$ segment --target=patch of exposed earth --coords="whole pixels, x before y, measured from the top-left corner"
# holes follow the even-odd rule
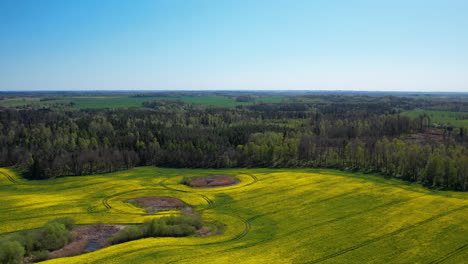
[[[240,182],[239,181],[238,179],[232,176],[228,175],[209,175],[211,176],[195,177],[184,180],[184,183],[192,187],[221,187],[234,185]]]
[[[173,197],[161,196],[152,196],[148,197],[143,197],[135,198],[128,200],[128,202],[137,204],[141,207],[145,209],[149,213],[167,210],[181,210],[188,207],[184,202],[178,199]]]
[[[78,227],[72,230],[72,232],[75,238],[74,241],[62,248],[49,253],[49,259],[73,256],[88,252],[91,252],[99,249],[104,248],[109,246],[108,239],[121,230],[126,227],[123,225],[90,225]]]
[[[206,236],[211,235],[212,233],[212,228],[205,226],[202,227],[194,232],[196,234],[203,237]]]

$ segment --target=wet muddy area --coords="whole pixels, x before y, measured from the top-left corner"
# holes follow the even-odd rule
[[[65,257],[73,256],[89,252],[95,251],[99,249],[104,248],[109,246],[108,239],[121,230],[126,227],[123,225],[86,225],[88,226],[83,226],[73,229],[72,232],[75,238],[71,243],[60,249],[50,252],[49,259]]]

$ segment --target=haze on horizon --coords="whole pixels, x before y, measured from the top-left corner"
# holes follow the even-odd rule
[[[72,1],[49,0],[39,1],[30,0],[24,1],[5,0],[0,2],[0,91],[29,90],[274,90],[350,90],[377,91],[439,91],[468,92],[468,1],[460,0],[437,1],[433,0],[391,1],[352,0],[294,1],[277,0],[263,1],[148,0],[136,1],[111,0],[95,1],[90,0]]]

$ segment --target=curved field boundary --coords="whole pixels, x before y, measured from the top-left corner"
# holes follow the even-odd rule
[[[164,182],[160,182],[159,185],[166,189],[174,191],[187,193],[191,193],[191,192],[184,190],[182,190],[170,187],[166,184]]]
[[[120,213],[126,214],[139,215],[144,216],[149,215],[146,213],[133,213],[118,209],[115,208],[110,205],[109,200],[115,197],[117,197],[121,195],[140,191],[159,190],[163,190],[165,189],[157,188],[140,188],[142,189],[137,189],[118,193],[108,196],[104,197],[101,201],[105,208],[109,210],[111,209]],[[172,191],[176,191],[186,193],[188,193],[199,196],[207,202],[208,208],[206,208],[206,209],[215,207],[214,206],[214,202],[208,197],[202,194],[199,194],[191,192],[174,189],[170,188],[165,188]],[[166,187],[165,185],[161,185],[162,187]]]
[[[220,186],[213,188],[197,188],[191,187],[195,190],[212,190],[221,191],[228,190],[232,190],[240,188],[244,188],[244,187],[252,185],[258,182],[259,180],[256,176],[249,174],[244,173],[241,175],[246,175],[250,177],[252,181],[245,184],[240,184],[225,186]],[[166,180],[159,183],[159,185],[163,187],[174,191],[185,192],[190,192],[192,191],[178,189],[171,187],[170,187],[164,182],[168,181]],[[183,184],[168,184],[172,186],[182,185]],[[242,183],[242,181],[239,182]]]
[[[209,208],[213,208],[214,206],[214,202],[209,198],[205,195],[201,194],[197,194],[200,196],[207,202],[208,206],[208,208],[205,208],[205,210]]]
[[[167,185],[163,183],[160,183],[160,187],[161,186],[166,189],[177,192],[188,193],[189,193],[200,196],[201,197],[207,202],[208,208],[200,209],[203,210],[210,209],[214,207],[214,202],[210,198],[203,194],[195,193],[197,192],[192,192],[184,190],[181,190],[170,187]]]
[[[5,172],[1,171],[0,170],[0,174],[1,174],[6,177],[6,179],[10,182],[14,184],[22,184],[14,178],[12,176]]]
[[[189,246],[203,246],[220,244],[224,243],[233,242],[241,239],[247,235],[251,230],[251,222],[252,222],[258,218],[268,215],[269,214],[263,214],[255,216],[254,216],[246,220],[239,218],[243,223],[244,227],[243,231],[236,236],[230,239],[214,242],[202,244],[192,245]],[[244,245],[227,249],[206,253],[194,256],[187,257],[167,262],[167,264],[174,263],[190,259],[194,257],[200,257],[208,255],[211,255],[215,253],[229,252],[230,251],[242,248],[250,247],[269,240],[270,239],[265,239],[267,240],[262,240],[257,242],[248,244],[249,245]]]
[[[232,238],[225,240],[205,243],[201,244],[180,245],[174,244],[176,245],[170,245],[158,246],[159,250],[161,248],[185,247],[195,247],[222,244],[229,242],[238,240],[245,236],[249,233],[251,228],[250,223],[256,219],[267,214],[261,214],[263,215],[258,215],[245,220],[235,215],[230,215],[240,220],[244,224],[244,228],[241,233]],[[175,263],[195,257],[210,255],[214,253],[227,251],[230,249],[225,249],[227,250],[222,250],[203,254],[186,257],[166,262],[166,264]],[[138,249],[132,251],[133,254],[138,252],[145,251],[155,246],[151,246],[153,245]],[[113,259],[116,257],[111,256],[104,259]],[[260,243],[265,241],[259,241]],[[101,262],[103,259],[100,258]]]
[[[219,251],[217,251],[217,253],[228,252],[235,250],[247,248],[252,247],[265,242],[270,241],[271,241],[271,238],[269,236],[267,239],[263,239],[252,243],[244,244],[246,245],[235,246],[235,247]],[[240,237],[235,239],[230,240],[230,241],[234,241],[239,239],[245,236],[250,232],[251,226],[251,222],[261,217],[268,216],[266,215],[271,215],[271,213],[267,213],[259,215],[249,218],[246,222],[248,225],[248,230],[245,234],[241,234],[237,237]]]
[[[258,217],[253,217],[246,220],[242,219],[240,220],[243,222],[244,226],[244,228],[242,232],[233,238],[222,242],[225,242],[223,243],[230,242],[231,242],[239,240],[246,236],[250,231],[251,229],[251,222]]]
[[[120,196],[121,195],[134,192],[150,190],[162,190],[159,188],[139,188],[141,189],[136,189],[128,191],[117,193],[104,197],[101,201],[101,202],[107,210],[108,209],[113,209],[117,211],[119,211],[119,210],[112,207],[109,203],[109,199]],[[121,211],[127,213],[129,212]]]
[[[243,230],[239,234],[232,238],[225,240],[207,243],[194,245],[172,245],[167,247],[180,246],[178,247],[193,246],[204,246],[222,244],[233,242],[240,240],[251,232],[251,223],[258,218],[277,213],[283,212],[283,210],[277,210],[279,211],[270,212],[254,216],[246,220],[235,216],[243,223],[244,227]],[[407,201],[418,198],[425,195],[421,195],[410,199],[404,200],[399,200],[384,204],[378,206],[370,209],[363,212],[359,212],[325,222],[320,223],[314,226],[322,225],[337,221],[360,214],[366,213],[367,211],[371,211],[381,207],[383,207]],[[207,253],[206,254],[196,255],[196,257],[199,257],[216,253],[228,252],[239,249],[251,247],[271,240],[271,238],[267,238],[269,239],[265,239],[245,245],[236,246],[228,249]],[[312,202],[307,204],[312,204],[324,202],[334,199],[344,197],[351,195],[354,191],[347,192],[337,195]],[[166,263],[175,263],[193,258],[195,256],[191,256],[171,261]],[[188,191],[179,190],[171,188],[166,188],[171,190],[184,192],[187,193]],[[296,233],[304,230],[297,230]],[[143,251],[148,249],[146,248],[140,250]]]
[[[258,182],[259,180],[256,176],[251,174],[243,173],[243,175],[246,175],[253,179],[252,180],[252,181],[247,183],[243,185],[239,185],[227,186],[225,187],[229,187],[229,190],[237,189],[246,187],[254,184]],[[215,188],[221,190],[223,189],[221,188]]]
[[[254,184],[258,182],[259,180],[255,175],[249,174],[244,174],[247,175],[253,179],[253,181],[249,183],[248,183],[245,185],[237,187],[236,188],[249,186]]]
[[[450,252],[444,256],[440,257],[440,258],[433,261],[428,264],[437,264],[445,262],[447,260],[452,257],[461,253],[467,249],[468,249],[468,244],[465,244],[457,249],[451,252]]]
[[[160,187],[161,186],[166,189],[177,192],[188,193],[189,193],[201,196],[206,201],[210,208],[213,207],[214,203],[211,199],[206,196],[207,195],[196,193],[197,192],[192,192],[190,191],[177,189],[170,187],[164,183],[160,183]]]
[[[144,189],[139,189],[123,192],[119,193],[104,197],[101,201],[101,202],[107,210],[112,210],[121,214],[133,215],[144,216],[149,215],[146,213],[135,213],[129,212],[119,209],[112,207],[109,202],[109,199],[120,196],[120,195],[129,193],[134,192],[148,190],[161,190],[159,189],[146,188]]]
[[[104,211],[99,209],[101,208],[94,206],[90,206],[86,208],[86,209],[88,213],[102,212]]]
[[[112,208],[108,202],[109,197],[106,197],[102,199],[102,203],[105,207],[106,209],[110,209]]]
[[[464,206],[460,207],[432,217],[409,226],[405,227],[399,229],[381,236],[376,237],[358,244],[339,251],[337,252],[309,262],[304,262],[304,264],[312,264],[317,263],[328,260],[347,253],[368,245],[384,239],[392,236],[409,230],[413,228],[418,227],[425,224],[455,212],[460,211],[467,208],[468,204]]]

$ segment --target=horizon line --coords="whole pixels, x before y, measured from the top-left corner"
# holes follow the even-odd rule
[[[118,89],[114,90],[106,89],[101,90],[91,89],[85,89],[81,90],[4,90],[0,90],[0,93],[23,92],[121,92],[125,93],[132,92],[354,92],[377,93],[440,93],[468,93],[468,91],[411,91],[391,90],[387,91],[377,90],[309,90],[303,89],[299,90],[277,89],[268,90],[264,89],[258,90],[231,89],[222,89],[218,90],[214,89],[198,89],[176,90],[128,90]]]

